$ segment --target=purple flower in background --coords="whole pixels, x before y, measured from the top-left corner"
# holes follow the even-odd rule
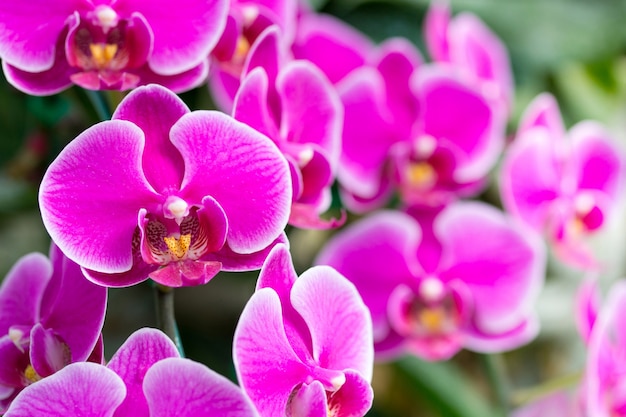
[[[261,34],[254,45],[234,103],[233,117],[249,125],[273,140],[285,156],[290,167],[293,190],[293,200],[289,223],[298,227],[319,228],[334,227],[343,221],[319,219],[319,214],[327,210],[331,202],[330,188],[334,180],[340,149],[343,108],[336,91],[321,71],[307,60],[290,60],[281,44],[281,36],[277,26],[272,26]]]
[[[481,203],[457,203],[448,206],[434,216],[422,215],[421,223],[406,213],[385,211],[367,217],[334,236],[321,251],[316,263],[332,266],[354,283],[372,314],[376,352],[383,357],[393,357],[407,351],[428,360],[446,360],[463,347],[480,352],[494,352],[512,349],[530,341],[538,332],[538,324],[532,308],[544,279],[545,259],[544,248],[534,235],[494,208]]]
[[[259,37],[269,26],[276,25],[281,31],[281,42],[285,45],[291,44],[296,23],[296,11],[297,2],[292,0],[231,0],[226,27],[219,42],[211,54],[213,61],[209,80],[211,88],[211,93],[216,103],[221,110],[230,113],[232,109],[233,101],[240,84],[240,79],[246,72],[250,60],[249,55],[254,44]]]
[[[623,152],[601,125],[592,121],[579,122],[566,134],[557,104],[553,97],[547,94],[541,94],[531,103],[522,118],[515,142],[509,148],[503,162],[501,180],[501,191],[504,207],[539,232],[546,235],[558,257],[566,263],[583,268],[598,268],[599,264],[585,242],[586,238],[606,225],[623,199],[624,193],[625,157]]]
[[[144,328],[133,333],[115,354],[107,366],[90,363],[78,363],[70,365],[54,375],[26,389],[17,397],[5,416],[10,417],[26,416],[59,417],[83,415],[93,417],[186,417],[216,415],[222,417],[253,417],[257,415],[252,406],[238,387],[225,378],[201,364],[179,357],[175,345],[159,330]]]
[[[134,90],[120,104],[111,121],[106,121],[89,128],[67,146],[50,166],[43,179],[40,191],[40,205],[44,224],[53,238],[69,257],[81,265],[92,280],[105,286],[128,286],[150,278],[166,286],[199,285],[207,282],[221,270],[246,270],[260,268],[272,242],[282,239],[282,231],[287,222],[291,200],[291,186],[287,164],[277,148],[267,137],[219,112],[207,111],[190,112],[176,95],[160,86],[152,85]]]
[[[178,91],[188,90],[200,84],[208,73],[208,56],[224,30],[228,8],[228,0],[182,0],[177,2],[134,0],[36,0],[25,2],[2,2],[0,8],[0,53],[6,78],[16,87],[30,94],[39,95],[54,94],[68,87],[73,83],[88,89],[107,89],[124,90],[154,82]]]
[[[592,330],[589,343],[585,377],[585,385],[584,390],[587,407],[587,415],[591,417],[617,417],[626,416],[626,380],[624,376],[626,372],[626,327],[623,322],[626,317],[626,284],[622,281],[612,287],[607,300],[600,310],[597,321]]]
[[[100,336],[106,309],[107,289],[89,282],[83,275],[79,266],[66,258],[56,246],[51,245],[50,260],[40,253],[33,253],[20,258],[2,282],[0,289],[0,413],[4,412],[13,399],[23,388],[51,375],[71,363],[90,359],[96,361],[102,361],[102,348]]]
[[[326,266],[313,267],[297,278],[287,247],[277,244],[269,255],[261,271],[256,291],[244,309],[235,332],[233,351],[237,375],[242,388],[250,398],[262,417],[291,416],[325,417],[330,416],[363,416],[371,406],[373,393],[370,385],[373,363],[373,347],[370,315],[353,285],[334,270]]]
[[[508,54],[505,46],[497,36],[476,16],[471,13],[460,13],[451,20],[448,0],[436,0],[431,3],[424,25],[424,37],[429,51],[434,61],[449,64],[463,76],[469,84],[479,83],[479,89],[489,100],[494,102],[494,107],[508,115],[512,106],[514,88]]]

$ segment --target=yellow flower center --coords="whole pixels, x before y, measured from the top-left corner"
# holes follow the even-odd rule
[[[180,235],[180,238],[169,236],[163,238],[172,256],[173,256],[179,260],[183,258],[187,253],[190,247],[191,241],[191,234]]]

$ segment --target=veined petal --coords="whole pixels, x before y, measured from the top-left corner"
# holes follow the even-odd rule
[[[126,394],[126,390],[122,381],[115,373],[103,366],[86,362],[73,364],[64,368],[55,374],[29,386],[16,397],[5,416],[10,417],[30,417],[34,415],[45,417],[63,417],[81,415],[92,417],[112,417],[118,406],[123,400]]]
[[[227,379],[201,364],[188,359],[178,358],[168,358],[155,363],[146,373],[143,383],[143,388],[150,410],[150,417],[169,417],[174,416],[183,417],[206,416],[213,415],[223,417],[254,417],[258,415],[239,387]]]
[[[40,305],[46,286],[49,282],[53,272],[51,263],[44,255],[37,253],[32,253],[22,257],[15,263],[2,282],[0,289],[0,337],[7,335],[11,326],[16,325],[33,325],[39,320],[40,312]]]
[[[235,332],[233,346],[233,358],[238,379],[243,389],[263,416],[276,416],[284,414],[290,395],[295,387],[306,380],[310,373],[308,367],[300,361],[290,346],[284,331],[280,301],[276,292],[269,288],[262,288],[255,292],[243,310]]]
[[[229,221],[227,243],[231,249],[239,253],[248,254],[265,249],[281,232],[287,223],[292,196],[292,190],[287,162],[273,143],[268,138],[249,127],[221,113],[212,111],[197,111],[184,116],[172,127],[171,134],[172,141],[182,154],[186,169],[180,197],[191,202],[199,196],[211,195],[222,207]]]
[[[440,277],[446,281],[458,279],[465,283],[472,294],[474,305],[474,322],[478,328],[486,333],[506,332],[527,318],[533,309],[533,304],[543,284],[546,261],[545,247],[539,236],[533,233],[494,208],[483,203],[459,202],[444,209],[435,220],[434,230],[443,247]],[[477,241],[476,236],[484,237]]]
[[[374,355],[371,316],[354,285],[334,269],[327,266],[316,266],[304,272],[294,284],[291,294],[291,302],[294,308],[302,317],[310,330],[312,341],[313,357],[321,367],[335,370],[353,369],[359,372],[369,382],[372,376]]]
[[[268,98],[268,79],[267,74],[263,68],[255,68],[243,78],[240,86],[235,97],[232,114],[235,119],[244,123],[272,139],[275,143],[279,141],[279,136],[278,127],[269,107]]]
[[[316,379],[310,383],[303,383],[292,395],[287,405],[287,408],[283,414],[288,417],[304,416],[311,417],[326,417],[329,415],[328,411],[327,394],[321,382]]]
[[[185,103],[176,95],[167,89],[159,85],[148,85],[150,86],[136,88],[124,98],[114,113],[112,119],[126,120],[132,122],[142,130],[145,136],[145,143],[142,155],[142,168],[147,180],[157,192],[162,193],[167,190],[179,190],[184,172],[184,162],[179,152],[172,144],[169,137],[169,131],[176,121],[190,111]]]
[[[144,138],[143,131],[128,121],[114,120],[100,123],[86,130],[67,146],[49,167],[41,183],[39,198],[43,222],[52,238],[69,258],[86,268],[107,273],[117,273],[129,270],[132,265],[132,241],[137,222],[137,216],[140,209],[146,207],[152,208],[161,202],[161,197],[156,194],[146,179],[141,166]]]
[[[346,381],[339,390],[333,393],[328,400],[329,404],[330,415],[343,416],[364,416],[371,407],[373,400],[373,391],[368,380],[359,373],[352,370],[345,370]]]
[[[401,284],[411,285],[421,268],[417,265],[415,256],[421,235],[419,225],[409,216],[403,213],[387,211],[372,215],[352,225],[335,235],[323,248],[315,261],[315,265],[329,265],[354,283],[365,303],[371,311],[374,327],[374,334],[386,334],[388,328],[387,315],[387,307],[389,296],[396,287]]]
[[[149,328],[143,328],[134,332],[124,343],[115,354],[109,363],[108,368],[114,371],[121,379],[126,386],[127,394],[123,402],[119,407],[117,413],[121,416],[148,416],[148,404],[143,389],[144,378],[149,368],[162,359],[179,357],[178,351],[173,343],[165,334],[158,330]]]
[[[107,295],[107,289],[91,282],[84,276],[79,265],[65,257],[54,243],[51,247],[51,260],[54,264],[54,272],[45,292],[41,305],[41,322],[45,328],[54,330],[55,335],[60,337],[70,348],[72,362],[84,361],[91,353],[101,333],[106,311]]]
[[[76,10],[86,10],[92,7],[87,0],[61,0],[52,2],[45,0],[36,0],[27,2],[3,2],[0,6],[0,20],[3,24],[0,29],[0,57],[6,62],[24,71],[31,72],[41,72],[51,68],[55,59],[55,45],[66,23],[66,19]]]
[[[51,95],[61,92],[72,85],[70,77],[75,71],[68,64],[65,58],[63,48],[58,48],[57,56],[51,68],[40,72],[30,72],[24,71],[10,64],[6,61],[2,62],[4,73],[7,81],[20,90],[28,94],[40,96]]]
[[[186,71],[196,66],[207,57],[216,44],[225,26],[229,2],[225,0],[182,0],[176,3],[176,7],[172,7],[172,3],[164,0],[117,0],[113,6],[118,13],[129,16],[135,12],[141,13],[150,26],[154,36],[153,52],[149,60],[150,67],[157,73],[163,75],[172,75]]]

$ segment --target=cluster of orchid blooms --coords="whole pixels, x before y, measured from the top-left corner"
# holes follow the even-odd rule
[[[374,401],[371,383],[374,358],[387,361],[408,353],[430,361],[448,360],[463,348],[486,354],[514,349],[534,340],[539,330],[534,305],[544,283],[548,247],[561,262],[593,273],[601,268],[587,240],[619,213],[625,190],[626,156],[601,125],[585,121],[566,131],[555,99],[546,93],[537,97],[524,113],[512,142],[507,144],[506,128],[513,104],[513,80],[505,46],[476,16],[465,12],[453,17],[444,1],[432,3],[423,26],[430,62],[406,39],[392,38],[378,45],[345,23],[294,0],[178,0],[174,8],[169,1],[118,0],[35,0],[0,3],[0,56],[7,81],[31,95],[53,95],[73,85],[92,90],[129,90],[109,120],[93,125],[69,143],[47,169],[40,186],[39,201],[43,222],[53,241],[49,258],[33,253],[18,260],[0,287],[0,412],[7,416],[48,416],[364,416]],[[182,358],[175,344],[158,329],[140,329],[106,362],[101,335],[108,287],[126,287],[150,279],[162,288],[203,285],[222,271],[259,270],[256,290],[243,310],[234,336],[233,359],[240,387],[201,364]],[[626,289],[620,282],[600,310],[594,285],[584,286],[578,314],[589,349],[580,416],[626,416],[626,339],[623,323]],[[285,227],[338,230],[320,251],[313,267],[297,277],[289,251]],[[177,94],[207,84],[219,110],[190,110]],[[472,199],[485,189],[494,170],[498,175],[503,210]],[[322,216],[331,206],[333,184],[345,208],[337,218]],[[346,210],[360,217],[346,225]],[[519,417],[537,411],[530,408],[518,411]]]

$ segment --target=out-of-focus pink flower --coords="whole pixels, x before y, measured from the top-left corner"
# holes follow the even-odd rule
[[[370,386],[373,364],[373,347],[370,315],[353,285],[333,269],[326,266],[313,267],[297,278],[287,248],[277,244],[270,254],[261,271],[256,291],[242,312],[234,337],[234,360],[239,382],[256,407],[262,417],[287,416],[325,417],[330,416],[363,416],[371,406],[373,393]]]
[[[201,364],[179,357],[175,345],[159,330],[144,328],[133,333],[115,354],[107,366],[90,363],[76,363],[66,367],[52,376],[25,389],[15,400],[5,416],[10,417],[30,416],[53,417],[77,416],[104,417],[188,417],[213,415],[227,417],[256,417],[257,413],[238,387],[225,378]]]
[[[623,151],[599,123],[588,121],[577,123],[566,135],[555,98],[548,94],[541,94],[532,102],[522,118],[517,136],[504,158],[501,175],[501,191],[503,203],[506,209],[541,233],[545,234],[553,247],[556,254],[563,262],[582,268],[598,268],[599,264],[586,244],[585,239],[605,225],[622,202],[624,195],[624,177],[626,173],[626,158]]]
[[[341,221],[334,220],[326,221],[318,216],[329,208],[331,201],[330,187],[334,181],[339,157],[343,114],[343,109],[337,93],[333,86],[316,66],[306,60],[290,60],[285,56],[288,52],[282,48],[278,27],[272,26],[260,35],[251,52],[234,104],[233,117],[249,125],[273,140],[285,156],[290,167],[293,190],[293,199],[289,223],[297,227],[314,228],[336,227]]]
[[[221,110],[228,113],[232,111],[233,102],[242,77],[247,71],[250,53],[259,36],[269,27],[274,25],[279,28],[281,35],[280,42],[287,47],[293,39],[296,22],[297,2],[293,0],[231,0],[226,27],[219,42],[212,53],[213,64],[211,70],[209,80],[213,99]]]
[[[511,70],[507,50],[503,43],[478,17],[471,13],[463,12],[451,19],[448,0],[433,0],[427,14],[424,26],[424,36],[430,54],[434,61],[449,64],[465,78],[469,84],[479,83],[479,89],[490,101],[494,102],[496,108],[504,113],[507,118],[512,106],[514,89]]]
[[[626,416],[626,328],[624,320],[626,316],[626,284],[622,281],[613,285],[606,301],[603,305],[591,333],[587,358],[586,373],[585,397],[588,417],[615,417]]]
[[[91,360],[102,361],[102,348],[100,336],[105,314],[107,294],[106,288],[91,283],[83,275],[79,266],[65,257],[57,247],[52,245],[49,259],[38,253],[26,255],[16,263],[3,281],[0,290],[0,413],[4,412],[9,404],[23,388],[51,375],[73,362],[85,361],[93,354]]]
[[[266,136],[219,112],[207,111],[190,112],[177,96],[163,87],[152,85],[135,89],[121,103],[110,121],[105,121],[88,129],[67,146],[50,166],[42,181],[39,200],[44,224],[53,238],[69,257],[81,265],[92,280],[106,286],[128,286],[150,278],[166,286],[199,285],[207,282],[221,270],[246,270],[259,268],[274,241],[284,241],[282,232],[287,222],[292,196],[289,169],[283,155]]]
[[[446,360],[463,347],[480,352],[494,352],[512,349],[530,341],[539,330],[534,311],[534,302],[543,283],[545,270],[545,250],[539,239],[524,227],[494,208],[481,203],[456,203],[448,206],[437,214],[422,215],[421,226],[415,218],[405,213],[384,211],[363,219],[333,237],[322,250],[315,263],[332,266],[354,283],[373,315],[375,348],[381,358],[396,356],[407,351],[428,360]]]
[[[30,94],[39,95],[54,94],[68,87],[73,83],[88,89],[106,89],[125,90],[150,83],[159,83],[177,91],[188,90],[200,84],[208,73],[208,56],[224,30],[229,1],[225,0],[197,0],[165,1],[125,0],[121,1],[103,0],[35,0],[24,2],[2,2],[0,8],[0,52],[6,77],[16,87]]]
[[[514,411],[509,417],[584,417],[585,415],[577,401],[577,396],[568,393],[563,391],[557,391],[541,398],[525,406]]]

